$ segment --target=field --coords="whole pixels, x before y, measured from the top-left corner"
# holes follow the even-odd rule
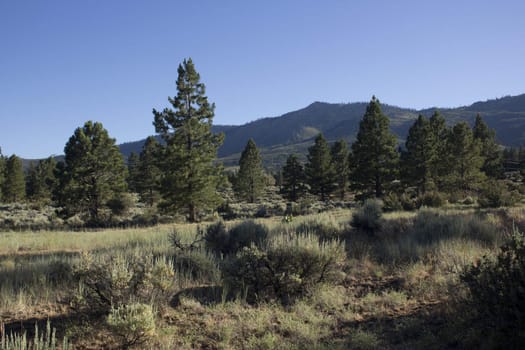
[[[42,335],[48,321],[56,331],[56,342],[60,344],[65,337],[70,349],[122,348],[171,349],[425,349],[490,348],[494,346],[476,325],[476,315],[467,305],[467,289],[460,277],[467,266],[477,263],[484,255],[493,256],[514,230],[525,228],[525,209],[516,208],[487,211],[449,208],[387,213],[379,218],[354,216],[356,210],[338,209],[324,213],[285,219],[281,217],[258,219],[254,222],[228,221],[223,232],[240,232],[241,241],[248,230],[257,234],[262,226],[265,240],[256,251],[257,240],[247,241],[253,247],[235,250],[246,259],[264,251],[266,260],[271,261],[272,252],[280,252],[279,264],[299,268],[287,259],[317,258],[327,262],[319,278],[309,281],[310,276],[285,272],[272,276],[273,288],[250,289],[247,278],[240,287],[234,277],[245,272],[240,264],[243,260],[227,250],[232,247],[214,248],[211,243],[222,242],[202,239],[208,224],[161,225],[147,228],[70,232],[47,231],[0,232],[0,283],[1,349],[17,348],[5,343],[7,338],[33,337],[36,324]],[[296,293],[278,291],[277,286],[295,288]],[[290,251],[278,251],[279,246],[288,247]],[[128,305],[136,305],[133,313]],[[316,274],[314,265],[309,273]],[[121,313],[132,312],[124,318]]]

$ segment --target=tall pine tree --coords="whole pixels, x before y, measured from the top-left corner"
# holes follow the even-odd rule
[[[352,169],[351,174],[352,183],[351,184],[352,188],[362,192],[365,198],[374,195],[380,198],[395,178],[398,172],[398,166],[399,154],[397,150],[397,142],[395,136],[389,131],[389,118],[382,113],[379,100],[373,97],[369,104],[363,117],[360,123],[356,141],[352,144],[351,165]]]
[[[446,182],[449,192],[462,191],[466,191],[478,189],[481,183],[484,179],[484,175],[480,170],[483,164],[483,158],[480,154],[480,144],[478,140],[474,139],[472,131],[467,122],[458,122],[451,130],[447,143],[448,147],[447,152],[449,159],[447,163],[449,167],[449,173],[446,178]]]
[[[438,156],[438,152],[434,137],[431,132],[430,121],[420,114],[418,118],[409,130],[405,145],[405,149],[401,155],[401,178],[404,184],[408,186],[415,186],[420,194],[429,190],[433,190],[435,186],[432,171],[432,165],[436,160]]]
[[[222,144],[224,136],[213,134],[211,129],[214,112],[214,105],[209,103],[205,93],[205,85],[200,82],[200,76],[197,72],[191,59],[183,61],[178,67],[177,94],[174,98],[168,98],[174,109],[165,108],[162,112],[153,110],[155,131],[161,135],[165,142],[160,164],[162,172],[161,191],[163,197],[162,208],[166,211],[176,211],[183,210],[187,212],[189,221],[193,222],[197,221],[200,211],[208,209],[214,209],[220,204],[221,199],[217,192],[217,188],[223,183],[222,170],[213,164],[217,156],[218,147]]]
[[[53,192],[55,189],[57,182],[55,171],[57,161],[52,157],[47,158],[47,159],[39,161],[36,167],[32,161],[26,176],[26,193],[29,200],[47,204],[51,202]]]
[[[448,145],[449,135],[451,131],[442,115],[436,110],[429,120],[430,135],[430,142],[435,150],[434,157],[428,162],[430,177],[431,175],[432,182],[440,191],[445,190],[446,185],[445,180],[450,171],[449,163],[450,159],[448,149]]]
[[[332,145],[331,150],[331,154],[333,166],[335,173],[335,179],[337,186],[336,192],[339,197],[339,199],[343,200],[347,191],[349,184],[349,174],[350,170],[349,163],[349,152],[346,140],[340,140]]]
[[[157,202],[160,196],[159,189],[161,174],[159,167],[159,157],[161,150],[161,146],[154,137],[151,136],[147,138],[145,143],[139,156],[135,171],[135,178],[133,182],[142,202],[152,206]]]
[[[308,149],[307,162],[305,166],[305,171],[307,182],[310,187],[310,192],[314,194],[319,195],[321,200],[324,201],[328,199],[331,193],[335,190],[336,184],[336,176],[331,157],[330,149],[322,133],[316,137],[314,145]]]
[[[22,160],[20,158],[13,154],[6,160],[5,171],[5,179],[3,189],[3,193],[4,201],[10,203],[19,202],[25,200],[25,179]]]
[[[292,154],[287,159],[286,163],[282,169],[282,181],[281,192],[286,199],[290,201],[296,201],[304,195],[306,189],[305,182],[306,178],[305,177],[304,167],[303,166],[296,155]]]
[[[488,177],[499,178],[503,176],[503,162],[502,153],[500,150],[498,145],[495,140],[495,130],[489,128],[480,115],[477,114],[473,128],[473,133],[474,139],[479,140],[481,149],[480,152],[482,157],[485,159],[481,169]]]
[[[234,187],[237,196],[253,204],[257,198],[258,199],[264,190],[266,179],[264,170],[262,166],[262,160],[256,145],[253,139],[250,139],[247,144],[241,155],[239,163],[239,171],[236,177]]]
[[[6,169],[5,165],[6,161],[5,157],[2,155],[1,148],[0,150],[0,202],[2,202],[4,201],[3,196],[3,190],[5,179],[5,173]]]
[[[121,153],[115,143],[115,139],[109,137],[108,133],[101,123],[89,121],[82,127],[77,128],[64,147],[65,157],[64,163],[56,166],[60,173],[58,191],[58,204],[65,208],[68,214],[85,214],[90,223],[100,223],[102,210],[108,208],[107,204],[110,200],[118,198],[127,188],[125,180],[127,172]]]

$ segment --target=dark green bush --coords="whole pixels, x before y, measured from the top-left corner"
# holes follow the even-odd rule
[[[314,286],[320,283],[330,283],[342,277],[341,267],[345,257],[344,246],[338,241],[320,243],[318,238],[312,235],[300,236],[283,235],[272,237],[264,248],[254,246],[246,247],[226,261],[223,267],[223,274],[226,284],[230,291],[246,296],[248,301],[261,301],[278,300],[284,304],[288,304],[310,292]]]
[[[219,221],[212,224],[207,227],[204,237],[206,249],[219,255],[222,254],[227,254],[228,252],[229,234],[223,222]]]
[[[439,192],[435,191],[431,191],[425,193],[418,198],[419,206],[433,207],[436,208],[444,206],[446,204],[446,200],[444,196]]]
[[[351,226],[355,227],[368,233],[372,233],[376,232],[380,230],[383,223],[382,217],[383,213],[382,206],[383,208],[383,201],[376,199],[367,199],[362,206],[356,209],[352,216]]]
[[[220,280],[220,271],[217,263],[214,257],[209,254],[204,250],[200,249],[188,251],[178,251],[174,258],[174,267],[177,275],[196,281],[207,283],[214,283]]]
[[[314,219],[301,223],[296,229],[296,234],[312,234],[318,237],[322,241],[331,240],[340,238],[342,233],[339,228],[332,223],[324,221]]]
[[[505,183],[501,181],[492,180],[494,181],[490,181],[483,187],[478,199],[479,206],[482,208],[496,208],[504,206],[511,206],[515,204],[519,199],[517,193],[509,191]]]
[[[249,220],[240,223],[234,226],[230,229],[228,234],[229,236],[227,245],[225,250],[225,254],[234,254],[242,249],[242,248],[247,247],[253,244],[257,246],[261,246],[266,240],[268,236],[268,229],[265,225],[257,223],[251,220]]]
[[[470,293],[469,298],[470,306],[477,312],[478,320],[481,324],[480,336],[489,335],[494,343],[498,344],[498,348],[509,348],[516,349],[525,347],[525,239],[522,233],[514,232],[510,240],[502,246],[498,255],[494,258],[484,257],[480,262],[469,267],[462,273],[461,279],[466,285]],[[488,330],[488,334],[483,331]]]
[[[402,210],[404,209],[399,195],[393,192],[389,193],[383,197],[383,209],[385,212],[398,211]]]

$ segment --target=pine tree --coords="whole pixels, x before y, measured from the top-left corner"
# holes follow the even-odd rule
[[[336,184],[336,177],[331,158],[330,149],[325,138],[321,133],[316,137],[314,145],[308,149],[307,162],[305,166],[305,171],[307,182],[310,187],[310,192],[314,194],[319,195],[322,201],[328,199],[330,194],[335,190]]]
[[[262,165],[262,161],[259,152],[253,139],[250,139],[247,144],[241,155],[239,163],[239,171],[236,177],[234,188],[237,196],[251,203],[253,203],[259,198],[263,191],[265,186],[266,178]]]
[[[450,166],[449,168],[450,159],[448,149],[448,144],[447,144],[451,130],[447,127],[446,122],[442,115],[436,110],[429,120],[430,135],[430,142],[435,151],[434,156],[428,163],[430,176],[432,180],[432,184],[436,186],[441,191],[445,189],[445,180],[450,172]]]
[[[4,156],[2,155],[1,148],[0,149],[0,202],[3,202],[4,198],[3,194],[3,190],[5,179],[6,165],[5,167],[6,160]]]
[[[131,152],[127,159],[128,179],[127,177],[128,190],[131,192],[138,193],[137,186],[138,181],[140,181],[140,178],[138,170],[139,160],[139,156],[136,152]]]
[[[431,131],[430,121],[420,114],[418,118],[414,123],[409,130],[405,145],[406,149],[401,155],[401,181],[408,186],[415,186],[420,194],[429,190],[433,190],[435,186],[432,171],[432,165],[436,160],[438,156],[437,146]]]
[[[162,171],[161,192],[164,199],[160,206],[166,211],[177,211],[185,208],[190,222],[196,222],[199,214],[202,210],[215,208],[220,204],[221,199],[217,192],[217,188],[223,183],[222,169],[212,163],[217,157],[218,147],[222,144],[224,136],[212,134],[211,129],[214,112],[214,105],[209,103],[205,93],[205,86],[200,82],[200,78],[191,59],[187,59],[178,67],[177,94],[174,98],[167,98],[175,110],[166,108],[161,112],[153,110],[155,131],[159,133],[165,142],[160,165]]]
[[[150,136],[146,140],[139,157],[136,170],[136,178],[134,182],[136,187],[136,190],[139,195],[142,202],[146,203],[150,206],[153,206],[158,200],[160,196],[158,191],[161,177],[161,172],[158,166],[159,162],[159,155],[161,151],[160,145],[154,137]]]
[[[361,120],[356,140],[352,145],[351,164],[352,168],[351,175],[353,189],[361,191],[364,197],[374,195],[380,198],[395,178],[398,172],[398,166],[399,154],[397,150],[397,142],[395,136],[389,131],[389,118],[382,113],[379,100],[373,97],[367,108],[362,120]]]
[[[118,198],[127,188],[125,180],[127,172],[121,153],[115,143],[115,139],[109,137],[108,133],[101,123],[89,121],[82,127],[77,128],[64,147],[65,157],[65,163],[57,166],[60,172],[60,178],[58,202],[70,214],[85,214],[91,223],[99,223],[101,219],[101,210],[107,208],[108,201]]]
[[[282,185],[281,192],[286,199],[290,201],[296,201],[303,196],[306,190],[305,181],[306,181],[304,169],[297,156],[293,154],[287,158],[286,163],[282,169]]]
[[[451,160],[448,162],[449,170],[449,174],[446,179],[447,186],[449,191],[457,191],[455,190],[465,191],[474,190],[478,188],[484,179],[484,175],[480,170],[483,163],[483,158],[480,154],[480,144],[478,140],[474,139],[472,131],[466,122],[458,122],[452,129],[447,142],[448,147],[447,151]]]
[[[485,159],[481,169],[488,177],[497,178],[501,178],[503,174],[503,163],[502,154],[495,140],[495,129],[490,129],[478,113],[473,128],[473,137],[481,143],[481,156]]]
[[[51,203],[52,195],[57,183],[55,172],[57,161],[52,157],[47,158],[47,159],[39,161],[36,167],[32,161],[31,163],[26,176],[26,194],[28,199],[34,201],[44,203]]]
[[[337,185],[337,189],[336,191],[340,199],[343,200],[347,191],[349,184],[349,175],[350,171],[349,160],[349,152],[346,140],[340,140],[333,144],[331,148],[331,152],[332,162],[335,173],[335,180]]]
[[[5,171],[5,179],[3,189],[3,193],[4,201],[10,203],[19,202],[25,200],[25,180],[22,160],[14,154],[6,160]]]

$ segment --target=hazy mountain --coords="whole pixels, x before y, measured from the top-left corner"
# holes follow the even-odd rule
[[[304,156],[313,139],[319,132],[323,132],[326,138],[331,141],[343,138],[350,142],[354,139],[367,104],[363,102],[343,104],[335,104],[319,102],[315,102],[305,108],[276,117],[261,119],[238,126],[227,126],[217,125],[213,127],[213,132],[225,132],[225,142],[219,150],[219,157],[228,165],[235,165],[238,161],[239,157],[249,138],[253,138],[261,151],[266,165],[270,167],[281,166],[289,153],[298,153]],[[457,108],[431,108],[419,110],[398,107],[382,104],[383,112],[390,118],[392,131],[397,135],[400,141],[404,140],[410,127],[419,114],[430,117],[433,112],[438,109],[450,125],[459,121],[464,120],[472,124],[477,113],[481,115],[489,126],[496,130],[497,141],[506,146],[519,146],[525,144],[525,94],[517,96],[509,96]],[[126,157],[132,152],[140,152],[144,140],[119,145],[122,152]]]

